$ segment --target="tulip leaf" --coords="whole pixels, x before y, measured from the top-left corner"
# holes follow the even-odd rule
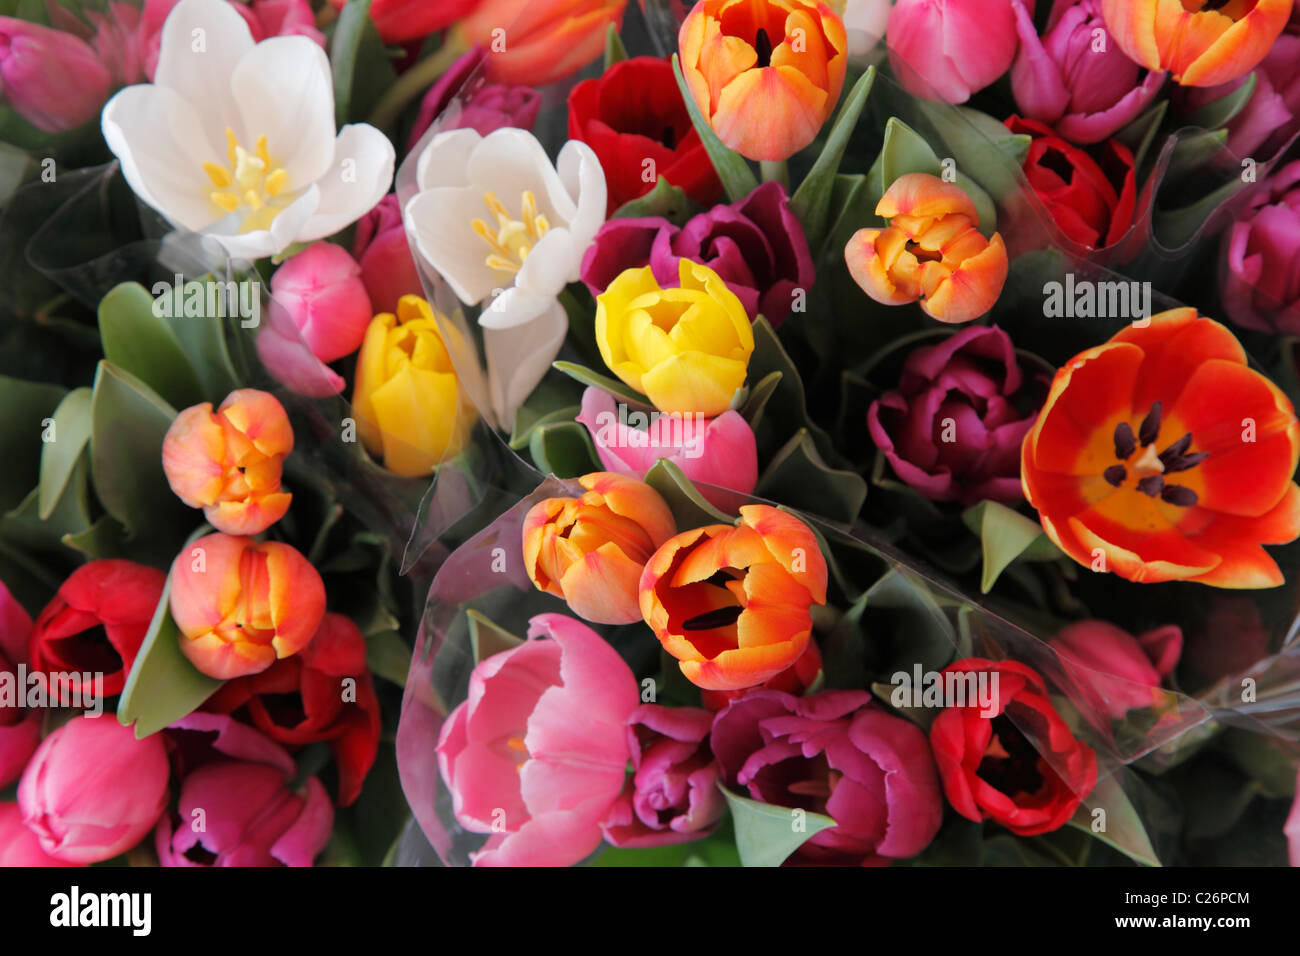
[[[603,68],[606,72],[613,64],[628,60],[628,53],[619,35],[617,27],[613,22],[607,26]]]
[[[82,553],[90,560],[122,557],[125,553],[124,546],[125,532],[121,524],[110,515],[105,514],[80,533],[63,535],[62,541],[66,546]]]
[[[238,377],[231,360],[224,333],[224,317],[221,309],[211,312],[207,307],[207,283],[217,281],[209,277],[184,284],[178,294],[170,290],[163,294],[174,300],[161,310],[168,314],[168,321],[201,384],[203,398],[217,405],[238,386]],[[184,306],[191,301],[201,301],[205,306],[196,314]],[[243,279],[258,296],[256,283]],[[240,307],[253,304],[240,301]],[[242,301],[243,286],[240,291]]]
[[[737,153],[724,145],[701,112],[684,78],[678,56],[675,52],[672,56],[672,64],[677,84],[696,130],[729,199],[734,203],[742,200],[758,187],[759,183],[747,161]]]
[[[1120,784],[1115,773],[1099,781],[1091,794],[1084,799],[1069,825],[1086,832],[1124,854],[1140,865],[1158,867],[1162,865],[1136,809]]]
[[[519,450],[529,447],[532,436],[536,429],[553,423],[574,421],[581,410],[577,405],[552,410],[537,417],[526,417],[521,414],[524,410],[524,405],[518,410],[509,444],[512,449]]]
[[[1219,207],[1248,184],[1239,176],[1231,179],[1206,196],[1188,206],[1175,210],[1155,209],[1153,216],[1152,231],[1157,242],[1166,249],[1178,249],[1187,245],[1205,228],[1211,214]]]
[[[646,409],[654,409],[653,405],[648,398],[618,380],[601,374],[581,365],[566,361],[554,361],[551,366],[586,386],[592,386],[604,391],[630,405]]]
[[[813,249],[819,248],[826,234],[827,223],[835,181],[851,136],[860,116],[875,79],[875,67],[869,67],[857,81],[842,105],[821,152],[814,164],[790,200],[790,207],[803,225],[809,246]]]
[[[472,608],[466,608],[470,644],[476,665],[497,654],[524,645],[525,640],[493,622],[487,616]]]
[[[1039,523],[998,502],[985,500],[966,510],[962,515],[963,523],[981,539],[983,563],[981,593],[989,593],[1000,574],[1017,558],[1037,561],[1052,560],[1063,556],[1044,532]]]
[[[350,110],[358,57],[362,40],[369,22],[370,0],[348,0],[340,14],[332,36],[329,59],[332,67],[336,122],[337,127],[345,126],[350,117]]]
[[[679,532],[717,523],[734,524],[736,517],[725,514],[705,499],[677,465],[666,459],[661,459],[645,473],[644,481],[658,492],[667,503],[675,518]]]
[[[1181,121],[1187,125],[1209,130],[1219,130],[1228,124],[1246,105],[1253,94],[1258,81],[1257,73],[1252,71],[1238,88],[1182,117]]]
[[[87,457],[81,454],[74,463],[68,482],[48,514],[39,514],[39,488],[34,488],[19,506],[0,517],[0,532],[10,542],[26,551],[61,551],[63,537],[85,532],[91,526],[91,516]]]
[[[574,478],[600,469],[599,458],[587,429],[578,422],[570,420],[546,424],[534,429],[529,440],[530,453],[538,469],[545,474],[552,474],[560,478]]]
[[[830,817],[800,809],[765,804],[734,793],[720,782],[719,786],[730,808],[735,832],[735,842],[743,867],[778,867],[805,842],[817,833],[838,825]]]
[[[754,489],[757,495],[846,524],[852,524],[860,512],[867,493],[867,482],[855,472],[831,468],[821,458],[808,431],[802,428],[772,458]]]
[[[4,411],[0,418],[0,449],[5,465],[0,471],[0,510],[9,510],[19,505],[38,481],[43,447],[40,439],[47,429],[54,413],[67,392],[60,386],[0,376],[0,406]]]
[[[1143,161],[1153,142],[1168,107],[1168,100],[1161,99],[1153,106],[1116,133],[1114,138],[1130,149],[1133,154],[1135,170],[1141,169]]]
[[[661,217],[680,227],[697,212],[698,208],[681,188],[671,184],[664,176],[659,176],[653,189],[641,196],[625,203],[614,212],[610,219],[626,218]]]
[[[761,384],[775,372],[781,372],[781,378],[775,382],[771,397],[777,399],[765,406],[770,413],[764,417],[765,431],[775,431],[784,440],[784,436],[801,427],[808,430],[823,457],[828,457],[835,451],[830,438],[808,415],[805,390],[797,368],[774,330],[762,315],[753,321],[754,350],[750,358],[748,372],[750,380]],[[769,421],[773,423],[773,428],[766,428]]]
[[[870,687],[871,691],[881,702],[890,706],[894,711],[910,720],[927,733],[937,714],[936,708],[916,707],[908,705],[897,705],[893,703],[900,685],[889,683],[873,682]]]
[[[1187,175],[1222,153],[1228,138],[1228,132],[1225,128],[1213,131],[1207,130],[1196,130],[1184,131],[1175,142],[1162,185],[1176,179]]]
[[[750,424],[751,428],[756,428],[758,423],[761,419],[764,409],[783,378],[783,373],[778,370],[769,373],[752,386],[738,410],[742,417]]]
[[[202,673],[186,658],[180,647],[182,636],[172,618],[169,606],[170,576],[135,661],[127,678],[118,704],[117,718],[125,726],[134,725],[135,738],[140,739],[157,732],[197,709],[224,683]],[[190,542],[211,529],[206,526],[190,538]]]
[[[92,391],[83,386],[68,393],[55,410],[51,424],[43,433],[43,438],[47,433],[50,440],[43,442],[41,452],[39,490],[39,515],[42,520],[49,517],[62,495],[73,470],[82,457],[82,452],[89,440],[91,423],[90,408]]]
[[[196,372],[190,363],[171,325],[165,317],[155,314],[155,300],[144,287],[136,283],[123,283],[111,290],[99,304],[98,321],[105,358],[119,368],[137,377],[175,408],[187,407],[202,401],[202,392]]]
[[[413,650],[406,644],[399,632],[395,630],[384,630],[366,637],[366,666],[373,674],[399,686],[405,686]]]
[[[996,199],[1002,199],[1018,190],[1018,174],[1026,159],[1031,142],[1030,135],[1012,133],[1004,124],[978,110],[961,106],[955,107],[919,99],[916,104],[942,140],[942,145],[951,151],[958,172],[957,183],[971,193],[970,187],[963,181],[967,175],[972,185]],[[981,225],[985,212],[981,209]]]

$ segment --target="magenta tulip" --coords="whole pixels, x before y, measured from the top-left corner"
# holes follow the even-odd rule
[[[1227,317],[1244,328],[1271,333],[1300,334],[1300,271],[1295,267],[1300,258],[1300,160],[1282,168],[1260,186],[1247,207],[1224,234],[1221,263],[1221,297]]]
[[[886,38],[891,66],[902,85],[912,94],[953,104],[964,103],[974,93],[993,83],[1010,68],[1017,48],[1017,28],[1011,0],[897,0],[888,20]]]
[[[6,102],[23,118],[45,132],[56,133],[79,127],[94,118],[106,101],[111,83],[110,71],[101,63],[90,45],[72,34],[11,17],[0,17],[0,89]]]
[[[1169,625],[1148,631],[1136,637],[1110,623],[1100,620],[1085,620],[1067,626],[1048,642],[1067,665],[1076,681],[1099,696],[1103,707],[1113,718],[1122,719],[1129,710],[1151,707],[1160,700],[1160,685],[1172,673],[1181,655],[1183,639],[1180,627]]]
[[[411,151],[434,122],[440,120],[439,131],[470,128],[485,136],[497,129],[508,127],[531,130],[540,112],[542,96],[529,86],[512,86],[487,82],[487,71],[482,68],[487,56],[480,47],[474,47],[459,58],[426,92],[408,140],[407,152]]]
[[[397,314],[399,300],[406,295],[424,296],[424,292],[403,224],[400,204],[395,194],[389,194],[357,223],[353,243],[352,254],[360,266],[362,280],[369,295],[372,310],[376,314]]]
[[[14,699],[11,706],[0,697],[0,789],[19,778],[40,740],[42,716],[39,711],[24,709],[21,700]],[[17,683],[17,666],[30,664],[28,644],[34,621],[13,597],[4,584],[0,581],[0,675],[11,674],[15,690],[21,694],[22,689]]]
[[[1284,833],[1288,840],[1289,862],[1292,867],[1300,867],[1300,773],[1297,777],[1297,795],[1284,826]]]
[[[49,855],[44,851],[38,838],[23,822],[21,811],[17,803],[0,803],[0,867],[66,867],[79,865]]]
[[[526,644],[482,660],[470,675],[468,699],[453,710],[443,726],[437,750],[441,776],[451,794],[455,817],[467,830],[492,834],[481,851],[470,855],[475,865],[563,866],[577,863],[600,846],[602,823],[621,792],[631,754],[626,726],[639,702],[636,678],[617,652],[589,627],[563,615],[543,614],[532,618]]]
[[[277,269],[271,280],[271,311],[284,313],[298,328],[315,355],[325,363],[349,355],[359,349],[374,312],[362,278],[362,269],[349,253],[337,244],[321,241],[292,256]]]

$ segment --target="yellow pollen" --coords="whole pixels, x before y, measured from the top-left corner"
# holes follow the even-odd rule
[[[252,153],[241,145],[230,127],[225,130],[227,143],[227,167],[204,162],[203,169],[215,189],[207,194],[210,201],[225,214],[244,212],[240,233],[269,228],[273,219],[289,202],[288,197],[280,198],[290,187],[289,176],[284,168],[275,166],[270,154],[266,135],[257,136]]]
[[[515,273],[519,271],[531,250],[550,228],[547,217],[537,211],[536,198],[530,190],[522,193],[520,205],[520,218],[514,219],[499,198],[492,191],[484,194],[484,203],[496,220],[495,228],[482,219],[473,219],[471,229],[490,247],[484,263],[493,270]]]
[[[509,749],[522,752],[527,752],[523,738],[517,737],[511,737],[506,740],[506,745]]]

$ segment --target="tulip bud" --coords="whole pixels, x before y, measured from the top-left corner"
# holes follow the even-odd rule
[[[253,389],[242,389],[229,394],[214,415],[209,402],[183,409],[169,428],[163,443],[163,467],[172,490],[190,507],[203,508],[207,520],[216,528],[228,534],[257,534],[283,517],[291,501],[291,493],[281,491],[282,460],[292,451],[294,436],[283,406],[271,394]]]
[[[860,229],[846,244],[845,259],[855,281],[873,300],[890,306],[919,301],[922,309],[933,318],[948,323],[967,322],[987,312],[996,302],[1008,274],[1009,265],[1005,246],[998,232],[988,239],[976,230],[980,219],[973,202],[961,188],[925,173],[911,173],[898,178],[886,191],[874,212],[891,223],[886,229]]]
[[[457,29],[466,43],[482,46],[491,52],[487,66],[489,75],[494,81],[516,85],[541,87],[563,79],[602,56],[609,25],[619,29],[627,0],[480,0],[476,8],[458,22]]]
[[[100,62],[91,46],[76,36],[37,24],[9,17],[0,17],[0,85],[5,101],[22,117],[47,133],[58,133],[78,127],[94,118],[107,99],[111,81],[110,73]]]
[[[362,279],[374,314],[396,312],[401,298],[406,295],[418,295],[423,289],[403,224],[401,208],[396,195],[389,194],[357,223],[352,252],[360,266]],[[367,316],[367,328],[371,316]]]
[[[901,84],[913,95],[954,104],[965,103],[972,94],[993,83],[1010,68],[1017,48],[1017,34],[1012,0],[963,0],[956,2],[941,0],[897,0],[889,16],[886,34],[890,63]]]
[[[1173,671],[1181,654],[1183,641],[1181,629],[1173,625],[1156,629],[1135,637],[1105,620],[1087,620],[1068,625],[1048,643],[1073,670],[1076,681],[1097,693],[1105,710],[1115,719],[1122,719],[1130,709],[1153,707],[1160,699],[1160,685]]]
[[[587,491],[579,498],[548,498],[530,508],[523,525],[523,552],[528,575],[538,589],[565,599],[575,614],[595,623],[624,624],[639,621],[638,585],[643,568],[652,553],[676,531],[670,508],[655,490],[638,480],[608,471],[583,475],[578,481]]]
[[[274,274],[271,281],[271,311],[281,313],[293,322],[316,357],[326,363],[351,354],[359,348],[374,312],[362,276],[362,269],[347,251],[335,244],[320,241],[288,259]]]
[[[78,865],[51,856],[44,851],[37,836],[23,824],[21,811],[17,803],[0,803],[0,868],[19,867],[68,867]]]
[[[171,569],[170,609],[181,636],[181,651],[201,672],[221,680],[264,671],[274,660],[286,658],[302,650],[315,634],[325,612],[325,594],[320,575],[295,548],[275,541],[259,543],[252,538],[219,533],[201,538],[179,554]]]
[[[70,863],[92,863],[111,859],[136,845],[151,830],[167,803],[169,768],[162,737],[153,735],[137,740],[132,729],[111,718],[78,716],[52,733],[42,742],[24,772],[17,793],[24,823],[36,836],[44,853]]]

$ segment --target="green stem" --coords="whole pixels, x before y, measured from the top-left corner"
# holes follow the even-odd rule
[[[787,160],[778,160],[776,161],[760,161],[761,178],[763,182],[775,181],[781,184],[788,192],[790,187]]]
[[[460,44],[449,39],[441,48],[402,74],[374,107],[368,120],[370,124],[382,130],[388,129],[411,101],[424,93],[465,51]]]

